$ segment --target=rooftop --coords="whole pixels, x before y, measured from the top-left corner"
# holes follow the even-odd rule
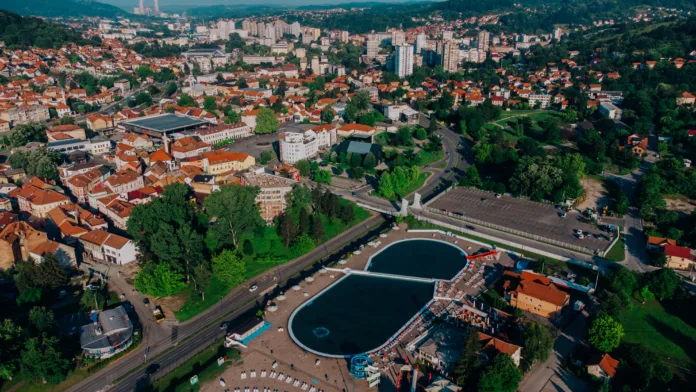
[[[133,120],[125,121],[124,124],[160,133],[165,133],[177,131],[192,127],[207,125],[209,122],[188,116],[172,114],[168,113],[166,114],[158,115],[141,118]]]

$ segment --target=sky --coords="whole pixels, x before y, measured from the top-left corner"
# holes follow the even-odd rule
[[[363,2],[370,2],[374,1],[383,2],[403,2],[403,0],[159,0],[160,8],[169,5],[191,5],[192,7],[225,4],[247,4],[256,5],[260,4],[283,5],[318,5]],[[96,0],[101,2],[110,4],[125,8],[134,8],[138,6],[140,0]],[[145,6],[151,6],[154,2],[154,0],[145,0]]]

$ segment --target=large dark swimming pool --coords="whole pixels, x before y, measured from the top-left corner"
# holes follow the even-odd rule
[[[433,293],[433,283],[420,282],[409,280],[351,274],[343,278],[297,309],[291,317],[289,325],[289,331],[299,345],[319,355],[332,356],[349,356],[374,350],[382,346],[424,306],[431,300]]]
[[[396,242],[388,246],[371,258],[366,271],[407,276],[448,280],[452,278],[466,265],[466,255],[460,248],[442,241],[423,239],[415,239]]]

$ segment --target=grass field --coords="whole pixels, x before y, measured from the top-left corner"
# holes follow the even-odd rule
[[[167,392],[171,391],[184,392],[200,390],[200,385],[213,380],[220,376],[228,367],[233,365],[240,358],[240,352],[236,349],[225,349],[224,346],[214,345],[196,355],[192,358],[163,377],[154,382],[152,386],[153,391]],[[199,381],[197,385],[190,385],[190,378],[195,375],[198,376]],[[227,356],[227,359],[222,366],[218,366],[217,359],[223,356]]]
[[[444,157],[444,151],[440,150],[435,152],[431,152],[423,150],[420,150],[418,154],[421,160],[421,166],[426,166],[431,164],[440,160]]]
[[[612,261],[619,262],[624,260],[625,258],[624,240],[620,240],[606,253],[605,258]]]
[[[261,233],[247,237],[252,242],[254,254],[244,256],[246,267],[245,279],[249,280],[268,270],[293,259],[290,248],[285,247],[281,238],[277,233],[274,226],[266,226]],[[216,304],[225,296],[236,287],[236,285],[223,282],[213,276],[209,285],[205,292],[205,300],[195,291],[193,285],[189,285],[178,295],[185,298],[185,303],[179,310],[175,312],[175,316],[179,322],[188,320]],[[324,227],[324,241],[331,239],[352,226],[368,218],[370,214],[365,210],[353,204],[355,216],[354,221],[347,225],[339,219],[330,220],[322,215]],[[341,199],[341,203],[345,204],[350,202]]]
[[[633,301],[633,309],[624,311],[619,320],[623,325],[625,333],[624,342],[634,344],[643,344],[660,356],[667,362],[678,366],[689,367],[696,367],[696,328],[675,315],[670,313],[655,299],[642,304],[637,301]]]

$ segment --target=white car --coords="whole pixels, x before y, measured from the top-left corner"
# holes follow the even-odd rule
[[[258,286],[256,285],[252,285],[249,289],[250,292],[253,292],[257,290],[258,288]]]

